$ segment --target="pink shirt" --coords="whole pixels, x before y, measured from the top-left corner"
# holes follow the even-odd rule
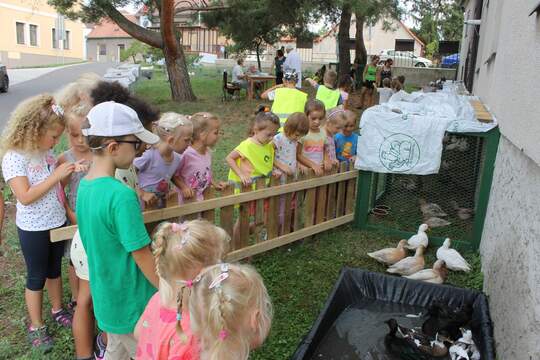
[[[190,326],[189,312],[185,311],[182,315],[181,325],[187,340],[184,344],[177,334],[176,329],[176,309],[165,308],[161,305],[159,293],[156,293],[149,301],[144,312],[141,317],[142,324],[139,330],[139,338],[137,346],[136,355],[136,360],[198,360],[200,351],[198,344],[191,331]]]
[[[176,175],[180,176],[186,185],[195,190],[197,201],[203,201],[203,194],[206,188],[210,186],[212,178],[211,164],[212,160],[210,149],[203,156],[190,146],[185,151],[182,156],[182,162],[176,173]],[[180,190],[178,198],[181,205],[183,202],[183,198]]]

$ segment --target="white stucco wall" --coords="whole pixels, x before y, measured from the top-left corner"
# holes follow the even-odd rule
[[[484,275],[484,291],[488,294],[497,348],[498,359],[540,359],[540,274],[540,168],[536,163],[526,156],[505,137],[501,137],[488,209],[481,246],[482,264]]]
[[[499,122],[501,136],[484,230],[480,247],[484,276],[484,290],[489,297],[491,315],[493,320],[498,359],[532,360],[540,358],[540,230],[540,100],[538,93],[540,81],[540,16],[527,16],[539,0],[484,0],[479,34],[480,38],[475,73],[473,91],[491,110]],[[463,66],[472,35],[479,27],[467,26],[462,43],[461,61]],[[473,19],[476,0],[469,0],[466,7],[465,18]],[[464,73],[461,67],[460,76]]]

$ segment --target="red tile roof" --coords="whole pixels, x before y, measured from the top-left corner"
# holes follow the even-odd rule
[[[123,30],[114,22],[108,18],[103,18],[100,23],[96,24],[92,30],[87,37],[88,39],[95,38],[130,38],[132,37]],[[138,23],[138,20],[136,16],[127,14],[123,14],[127,19],[134,23]]]

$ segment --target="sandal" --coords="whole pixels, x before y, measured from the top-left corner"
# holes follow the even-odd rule
[[[75,309],[75,308],[77,305],[77,301],[75,300],[71,300],[67,305],[68,310],[73,313]]]
[[[72,319],[73,315],[68,311],[64,310],[66,309],[62,309],[56,313],[52,313],[52,319],[57,323],[62,326],[66,328],[71,328],[72,324]]]
[[[94,356],[96,360],[100,360],[104,359],[107,345],[104,343],[103,338],[103,332],[99,332],[97,336],[96,337],[95,341]]]
[[[28,327],[27,337],[29,342],[33,349],[39,350],[44,353],[51,351],[53,346],[54,342],[49,334],[46,326],[42,326],[42,327],[35,329]]]

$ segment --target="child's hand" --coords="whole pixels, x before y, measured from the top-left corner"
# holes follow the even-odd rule
[[[141,190],[141,198],[147,207],[148,206],[152,205],[157,201],[157,197],[154,193],[148,192]]]
[[[251,184],[252,182],[252,180],[250,176],[243,174],[240,175],[241,183],[245,186],[247,186]]]
[[[299,168],[299,172],[302,174],[307,174],[309,169],[309,168],[301,164],[298,164]]]
[[[84,159],[82,159],[80,160],[75,162],[74,165],[75,165],[74,172],[88,172],[89,168],[89,164],[90,165],[88,161]]]
[[[67,163],[63,163],[57,167],[56,168],[53,173],[52,176],[54,176],[57,181],[60,181],[68,177],[74,172],[75,168],[75,164],[66,162]]]
[[[354,163],[356,159],[356,156],[353,156],[347,160],[349,160],[349,162]]]
[[[184,198],[185,199],[189,199],[194,197],[195,195],[195,191],[190,187],[186,186],[182,188],[181,191]]]
[[[329,171],[332,169],[333,165],[333,161],[331,160],[326,160],[328,161],[324,161],[324,171],[328,172]]]
[[[332,160],[332,166],[338,167],[340,163],[339,160],[335,159],[337,160]]]
[[[290,176],[294,175],[294,173],[293,169],[289,166],[286,165],[284,171],[285,169],[285,173],[289,176]]]
[[[283,174],[283,172],[281,170],[277,169],[273,169],[272,174],[272,176],[276,178],[280,178]]]
[[[324,172],[322,166],[318,165],[319,166],[314,166],[313,169],[315,173],[316,176],[320,176],[324,175]]]
[[[224,189],[228,187],[229,184],[227,182],[221,181],[217,183],[215,183],[213,184],[214,188],[219,191],[223,191]]]

